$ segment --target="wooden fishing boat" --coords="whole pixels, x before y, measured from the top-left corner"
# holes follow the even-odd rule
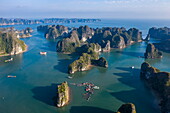
[[[46,55],[48,53],[46,52],[40,52],[41,55]]]
[[[16,78],[16,76],[8,75],[7,78]]]
[[[4,61],[7,62],[13,61],[13,58],[11,58],[7,60]]]

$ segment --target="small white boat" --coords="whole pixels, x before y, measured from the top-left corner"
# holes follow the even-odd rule
[[[132,66],[131,69],[134,69],[136,67]]]
[[[16,78],[16,76],[8,75],[7,78]]]
[[[72,79],[74,77],[68,76],[69,79]]]
[[[97,86],[92,87],[95,89],[101,89]]]
[[[41,55],[46,55],[48,53],[46,52],[40,52]]]
[[[13,58],[11,58],[7,60],[4,61],[7,62],[13,61]]]

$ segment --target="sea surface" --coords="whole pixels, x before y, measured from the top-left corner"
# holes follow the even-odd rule
[[[99,67],[93,67],[91,70],[83,72],[78,72],[74,74],[72,79],[68,79],[67,68],[70,63],[78,57],[74,55],[67,55],[56,52],[56,41],[52,41],[45,39],[43,33],[37,32],[36,27],[39,25],[14,25],[12,26],[20,30],[29,27],[33,28],[34,32],[30,38],[23,39],[28,46],[28,51],[22,54],[12,56],[0,57],[0,113],[113,113],[113,111],[117,111],[120,106],[125,103],[133,103],[136,105],[137,113],[159,113],[159,109],[158,105],[157,98],[151,90],[145,84],[140,78],[140,68],[141,64],[146,60],[138,56],[143,56],[147,43],[143,42],[137,43],[124,49],[114,49],[108,53],[101,53],[100,56],[104,56],[108,60],[109,66],[107,69]],[[124,27],[128,29],[134,27],[140,29],[143,33],[143,38],[145,38],[150,27],[163,27],[165,26],[170,27],[170,21],[166,20],[115,20],[103,19],[102,22],[88,23],[80,23],[62,24],[69,27],[78,27],[82,25],[87,25],[94,28],[109,27]],[[71,88],[71,99],[70,104],[62,108],[58,108],[54,106],[53,100],[56,95],[56,88],[58,84],[65,81],[69,82],[68,83]],[[89,82],[94,84],[100,87],[100,89],[95,91],[88,102],[81,96],[85,92],[83,87],[77,87],[70,84],[71,83],[81,83],[83,82]],[[170,71],[170,53],[163,53],[163,59],[147,60],[151,65],[156,67],[163,71]],[[48,55],[43,56],[38,53],[41,51],[46,51]],[[12,57],[14,61],[6,63],[3,61]],[[15,78],[7,78],[7,75],[11,75],[18,76]],[[135,67],[135,69],[130,69],[131,65]],[[5,27],[12,27],[10,26],[2,26]],[[154,40],[150,41],[154,43]]]

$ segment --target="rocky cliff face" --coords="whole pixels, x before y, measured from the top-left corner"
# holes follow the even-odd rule
[[[101,50],[101,46],[99,44],[95,43],[88,43],[86,44],[85,44],[80,47],[76,48],[76,53],[79,53],[77,54],[82,55],[82,53],[87,53],[91,51],[98,52],[102,51]]]
[[[70,99],[69,94],[69,87],[67,82],[63,82],[62,84],[57,86],[57,92],[58,90],[57,95],[57,104],[56,102],[57,106],[58,107],[62,107],[66,105],[66,103],[67,105]]]
[[[163,40],[170,39],[170,28],[165,27],[163,28],[158,28],[154,27],[149,29],[149,33],[147,34],[149,34],[151,38],[159,39]]]
[[[98,52],[95,52],[93,48],[89,47],[88,51],[87,53],[83,53],[79,58],[79,59],[74,61],[74,62],[69,65],[68,69],[68,73],[71,74],[72,74],[78,71],[82,71],[89,70],[91,65],[93,65],[103,67],[108,67],[108,64],[105,58],[101,57],[99,60],[99,56]]]
[[[63,35],[64,33],[68,33],[68,28],[62,25],[56,25],[58,26],[53,25],[53,26],[49,28],[45,34],[45,37],[49,39],[54,39],[58,38],[58,37]]]
[[[146,51],[144,55],[145,58],[150,59],[158,58],[162,58],[162,52],[158,51],[158,49],[156,49],[154,45],[150,43],[150,44],[147,45]]]
[[[64,33],[68,33],[68,27],[66,27],[62,25],[56,25],[58,26],[52,25],[53,26],[49,25],[41,26],[43,25],[37,27],[37,29],[38,31],[43,32],[45,33],[45,37],[48,39],[54,39],[58,38],[58,37],[63,35]]]
[[[59,32],[58,31],[55,27],[50,27],[52,28],[49,28],[45,34],[45,38],[50,39],[54,39],[60,36]]]
[[[33,29],[29,27],[27,27],[27,28],[22,31],[26,34],[29,33],[31,33],[33,32]]]
[[[0,52],[2,56],[5,55],[12,55],[21,53],[26,50],[26,44],[22,41],[17,38],[15,33],[9,32],[7,33],[0,33]]]
[[[170,52],[170,42],[169,44],[170,40],[170,28],[165,27],[163,28],[158,28],[152,27],[154,28],[150,28],[148,34],[147,38],[146,39],[149,37],[150,38],[152,38],[160,40],[160,42],[158,43],[153,43],[157,49],[165,52]]]
[[[120,49],[124,48],[128,45],[130,45],[134,43],[135,42],[140,42],[142,39],[142,34],[138,29],[134,28],[127,30],[124,28],[119,28],[113,27],[115,28],[110,27],[96,28],[96,29],[88,27],[89,26],[81,26],[78,28],[72,28],[70,32],[68,32],[68,28],[63,26],[59,26],[59,24],[57,28],[54,24],[53,26],[41,26],[37,27],[37,30],[40,31],[45,32],[45,37],[48,38],[56,38],[60,36],[62,36],[62,38],[67,38],[65,39],[61,39],[57,45],[57,49],[58,47],[60,48],[56,50],[59,52],[67,53],[68,49],[60,49],[64,46],[60,46],[62,42],[62,45],[67,45],[66,43],[69,41],[64,41],[69,39],[70,33],[74,31],[77,36],[76,37],[78,36],[78,39],[80,43],[80,46],[83,46],[84,44],[91,43],[95,43],[99,44],[102,48],[101,48],[104,52],[110,50],[110,48],[120,48]],[[64,36],[62,35],[65,34]],[[68,47],[70,46],[66,46]],[[62,31],[64,32],[61,32]],[[65,50],[67,51],[64,51]]]
[[[130,103],[126,104],[124,104],[119,108],[117,113],[136,113],[136,109],[134,104]]]
[[[70,53],[71,53],[75,52],[77,47],[80,47],[80,42],[78,36],[77,31],[72,31],[68,36],[59,41],[58,40],[57,47],[57,52]]]
[[[141,33],[138,29],[134,28],[130,28],[128,31],[129,36],[131,37],[132,41],[137,42],[143,41],[142,40],[142,31]]]
[[[113,37],[112,41],[113,40],[111,44],[111,47],[116,48],[120,48],[121,49],[126,47],[124,39],[122,36],[117,36]]]
[[[100,45],[96,43],[97,44],[93,43],[88,44],[89,46],[88,47],[88,51],[87,51],[88,53],[89,49],[91,49],[95,52],[101,52],[101,46]]]
[[[138,42],[142,41],[142,34],[138,29],[134,28],[129,29],[128,31],[124,28],[120,28],[102,27],[104,28],[99,29],[101,28],[94,29],[95,32],[93,37],[90,40],[90,42],[99,43],[103,48],[103,44],[107,42],[108,41],[110,41],[111,48],[124,48],[128,45],[130,45],[134,43],[134,42]]]
[[[106,43],[105,40],[102,45],[102,51],[105,52],[109,52],[111,48],[110,46],[110,42],[109,39]]]
[[[92,64],[96,66],[104,67],[107,68],[108,67],[108,63],[106,59],[103,57],[102,57],[97,60],[92,60]]]
[[[91,60],[92,58],[90,54],[84,53],[83,52],[82,56],[80,56],[78,60],[76,60],[72,63],[69,65],[68,69],[68,73],[71,74],[72,74],[78,71],[83,71],[88,70],[90,65],[91,65]]]
[[[161,112],[164,113],[169,113],[170,111],[170,106],[169,108],[170,102],[170,73],[166,72],[162,72],[158,69],[151,66],[146,62],[144,62],[141,66],[141,70],[140,74],[141,78],[145,80],[151,88],[157,92],[161,98],[160,101]]]
[[[81,55],[79,59],[70,64],[68,68],[68,73],[74,73],[77,71],[81,71],[88,70],[90,66],[90,65],[95,65],[103,67],[108,67],[108,65],[107,61],[103,58],[101,58],[93,59],[95,55],[96,58],[96,52],[98,55],[98,52],[103,51],[110,51],[111,48],[117,48],[121,49],[126,47],[126,46],[131,44],[134,42],[140,42],[142,39],[141,33],[138,29],[132,28],[127,31],[125,28],[116,28],[106,27],[93,29],[87,26],[81,26],[78,28],[72,28],[71,32],[69,33],[59,41],[58,40],[57,47],[57,52],[67,53],[71,53],[75,52]],[[96,60],[97,61],[93,64],[92,61],[92,60]]]
[[[83,42],[88,41],[86,40],[91,39],[94,34],[94,30],[86,25],[87,26],[81,26],[77,29],[78,28],[73,28],[77,31],[79,38],[79,40]]]
[[[5,28],[0,28],[0,31],[3,33],[10,33],[15,34],[17,38],[25,38],[33,36],[31,34],[33,31],[33,29],[29,27],[26,28],[21,30],[18,30],[13,27],[9,27]]]
[[[31,34],[33,31],[33,29],[29,27],[27,27],[27,28],[20,31],[18,31],[18,35],[19,37],[17,38],[25,38],[33,36]]]

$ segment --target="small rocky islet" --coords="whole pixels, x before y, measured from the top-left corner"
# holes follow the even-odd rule
[[[21,30],[17,30],[13,27],[9,27],[7,28],[0,28],[0,56],[4,56],[15,55],[23,52],[27,50],[27,45],[23,42],[25,41],[20,40],[20,38],[32,37],[31,36],[30,32],[31,33],[33,32],[32,28],[28,27],[25,29]]]
[[[56,97],[57,101],[56,99],[57,104],[56,102],[57,107],[62,107],[68,104],[70,100],[70,89],[67,82],[65,82],[61,83],[61,84],[57,86],[57,99]]]
[[[155,45],[151,43],[150,42],[147,46],[145,54],[144,52],[144,57],[147,59],[153,59],[158,58],[162,58],[162,52],[160,51],[156,48],[155,49]]]
[[[17,38],[25,38],[33,36],[31,34],[33,31],[33,29],[29,27],[24,28],[26,29],[18,30],[13,27],[8,27],[6,28],[0,28],[0,31],[4,33],[14,33],[15,34]]]

